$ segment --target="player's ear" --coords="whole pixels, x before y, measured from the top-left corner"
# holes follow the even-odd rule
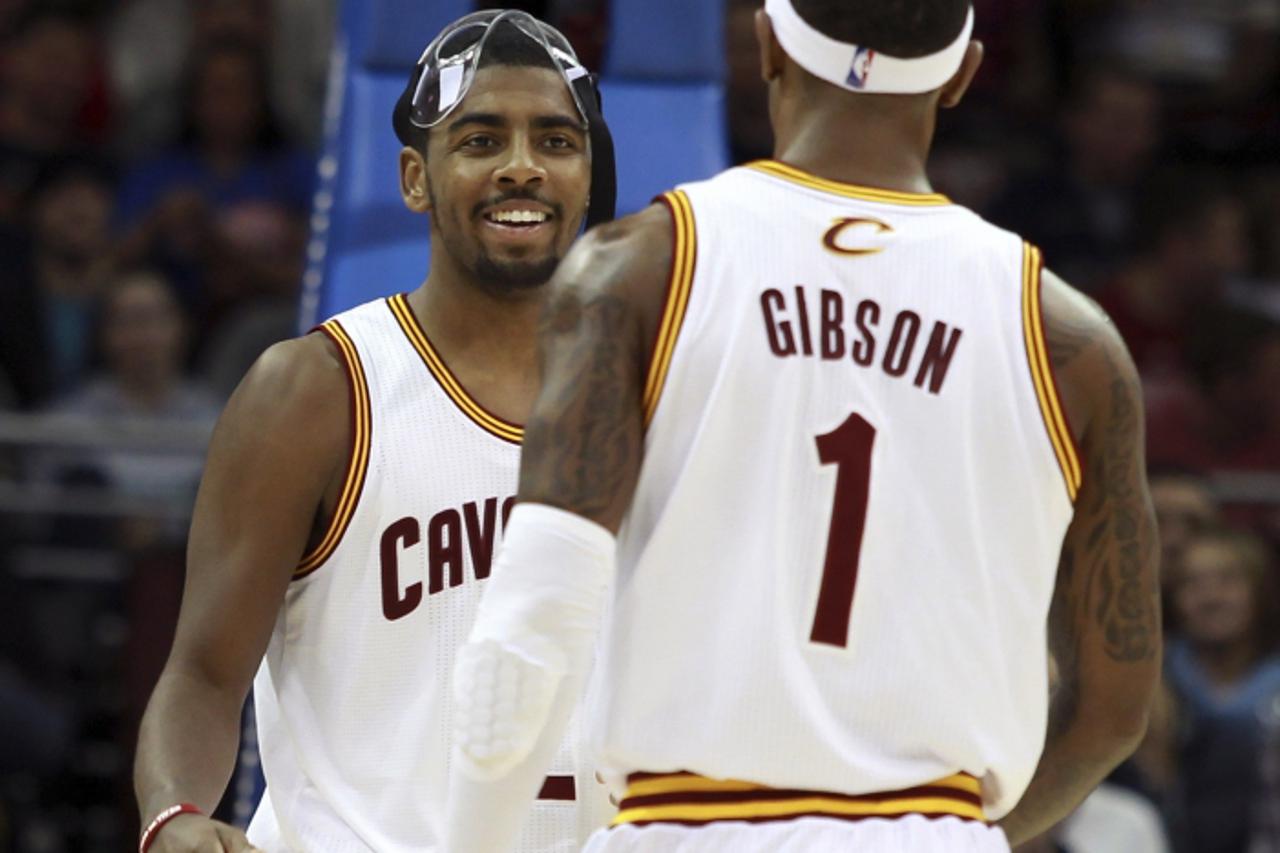
[[[415,213],[428,213],[431,207],[428,177],[425,158],[421,152],[412,147],[405,146],[400,153],[400,179],[402,198],[407,208]]]
[[[983,60],[985,48],[982,42],[974,40],[968,46],[960,68],[948,83],[942,89],[939,104],[942,108],[950,109],[959,105],[973,80]]]
[[[785,55],[773,31],[771,21],[768,14],[761,8],[755,14],[755,30],[759,51],[761,67],[761,76],[764,82],[769,83],[779,76],[784,66],[785,60]]]

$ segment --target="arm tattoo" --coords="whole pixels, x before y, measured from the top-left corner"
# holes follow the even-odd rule
[[[1141,393],[1137,381],[1125,370],[1107,345],[1099,341],[1100,329],[1059,317],[1046,331],[1055,370],[1060,373],[1086,353],[1095,353],[1106,370],[1107,402],[1086,474],[1093,486],[1082,490],[1073,525],[1081,526],[1086,535],[1064,544],[1050,622],[1052,650],[1059,668],[1060,680],[1054,706],[1069,714],[1074,712],[1073,686],[1077,673],[1081,626],[1092,623],[1098,631],[1108,658],[1119,663],[1149,661],[1157,652],[1159,629],[1158,590],[1146,571],[1158,548],[1154,528],[1149,520],[1140,487],[1143,477],[1141,453]]]
[[[1143,517],[1142,499],[1135,486],[1143,477],[1139,446],[1132,436],[1139,430],[1141,398],[1134,382],[1122,375],[1112,356],[1105,353],[1111,372],[1111,408],[1102,460],[1101,485],[1112,510],[1110,520],[1113,545],[1099,554],[1097,564],[1099,595],[1094,610],[1094,618],[1104,633],[1106,653],[1116,662],[1135,662],[1149,660],[1156,654],[1155,639],[1158,635],[1158,590],[1144,588],[1144,568],[1157,547],[1155,532]]]
[[[1049,648],[1058,676],[1051,683],[1047,738],[1051,745],[1070,731],[1081,712],[1083,665],[1090,649],[1098,650],[1108,661],[1119,665],[1148,663],[1158,654],[1159,630],[1158,582],[1149,567],[1154,564],[1157,544],[1143,489],[1140,386],[1102,335],[1113,335],[1110,329],[1058,316],[1046,330],[1053,366],[1060,375],[1086,356],[1093,361],[1076,375],[1100,384],[1089,442],[1085,486],[1080,492],[1072,525],[1064,541],[1049,616]]]
[[[527,428],[521,476],[521,499],[561,507],[598,522],[619,513],[639,464],[642,439],[639,356],[631,306],[624,299],[606,294],[583,299],[573,286],[556,295],[544,313],[540,328],[543,388]]]

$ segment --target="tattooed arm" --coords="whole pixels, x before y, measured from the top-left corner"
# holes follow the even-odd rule
[[[643,454],[642,390],[664,297],[673,248],[670,216],[665,207],[655,206],[637,215],[594,230],[575,246],[556,275],[540,330],[540,355],[543,386],[526,428],[518,500],[557,507],[591,520],[615,533],[630,503]]]
[[[444,847],[452,853],[511,850],[524,817],[569,722],[584,681],[614,569],[614,536],[631,500],[641,461],[643,442],[642,392],[650,343],[654,340],[672,254],[671,220],[665,209],[655,207],[634,217],[594,230],[576,245],[555,275],[540,330],[540,356],[543,386],[525,431],[519,497],[468,642],[458,655],[454,684],[456,741],[450,775]]]
[[[1145,731],[1149,706],[1159,681],[1161,642],[1156,526],[1145,474],[1144,423],[1140,382],[1120,336],[1098,307],[1053,275],[1045,273],[1043,299],[1049,352],[1080,447],[1085,474],[1072,522],[1065,536],[1049,618],[1049,648],[1058,673],[1051,695],[1047,741],[1032,783],[1017,806],[1000,824],[1015,845],[1044,832],[1072,812],[1103,778],[1136,748]]]

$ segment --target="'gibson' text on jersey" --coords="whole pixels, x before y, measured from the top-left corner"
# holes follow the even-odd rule
[[[911,377],[915,385],[936,395],[940,393],[964,331],[937,320],[926,333],[920,314],[905,309],[890,318],[875,300],[863,299],[852,305],[840,291],[820,289],[815,300],[803,285],[796,285],[793,296],[779,289],[768,289],[761,294],[760,301],[769,346],[776,357],[787,358],[799,355],[833,361],[849,359],[864,368],[878,364],[891,378]]]

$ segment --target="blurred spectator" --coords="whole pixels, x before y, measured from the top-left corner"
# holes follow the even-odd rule
[[[991,205],[990,219],[1022,234],[1042,248],[1050,267],[1078,287],[1095,292],[1105,279],[1116,272],[1133,245],[1137,188],[1151,165],[1160,140],[1160,102],[1156,89],[1142,78],[1114,65],[1083,71],[1067,104],[1063,119],[1063,151],[1051,151],[1037,172],[1012,179],[1006,194]]]
[[[1227,3],[1216,0],[1167,0],[1158,4],[1139,0],[1115,2],[1090,39],[1099,51],[1121,56],[1160,81],[1171,100],[1171,130],[1184,156],[1197,158],[1212,157],[1228,164],[1250,159],[1274,161],[1274,136],[1280,126],[1273,94],[1280,65],[1277,41],[1280,30],[1280,6],[1270,0],[1237,0]]]
[[[28,228],[0,241],[0,263],[6,271],[4,287],[0,287],[0,375],[8,378],[20,403],[30,407],[70,388],[81,379],[88,362],[92,310],[110,263],[109,221],[114,189],[111,177],[101,165],[89,160],[75,159],[49,164],[30,195]]]
[[[1220,469],[1261,469],[1280,470],[1280,405],[1276,404],[1280,351],[1280,325],[1254,313],[1229,307],[1218,307],[1197,323],[1197,332],[1184,348],[1205,390],[1207,406],[1203,437],[1204,455],[1202,462]]]
[[[0,40],[10,35],[21,15],[27,7],[31,4],[31,0],[0,0]]]
[[[975,37],[983,42],[985,48],[983,65],[966,98],[966,113],[978,106],[980,113],[988,115],[990,110],[1042,115],[1056,107],[1054,75],[1050,42],[1053,32],[1048,23],[1049,4],[1041,0],[975,0]]]
[[[1135,257],[1123,272],[1108,284],[1100,297],[1127,342],[1143,377],[1170,372],[1184,373],[1190,366],[1184,352],[1188,341],[1196,335],[1206,314],[1220,305],[1229,282],[1247,273],[1251,262],[1248,217],[1242,203],[1220,179],[1174,175],[1149,184],[1140,207]]]
[[[1264,735],[1260,713],[1280,697],[1280,661],[1268,641],[1269,613],[1275,602],[1270,586],[1270,562],[1265,543],[1247,534],[1221,529],[1199,535],[1186,548],[1180,577],[1175,579],[1174,603],[1182,635],[1170,644],[1166,659],[1168,675],[1182,708],[1185,733],[1180,762],[1188,825],[1188,849],[1200,853],[1236,853],[1245,849],[1251,830],[1251,812],[1259,792],[1258,761]]]
[[[19,15],[11,34],[0,43],[0,224],[13,224],[18,218],[18,207],[49,160],[80,151],[99,141],[106,122],[105,90],[93,31],[84,17],[38,2]]]
[[[1182,787],[1180,759],[1183,730],[1181,713],[1177,698],[1166,677],[1161,683],[1150,709],[1147,732],[1131,759],[1119,768],[1113,777],[1128,775],[1135,784],[1129,786],[1131,790],[1139,790],[1153,802],[1160,813],[1167,837],[1174,840],[1172,847],[1178,851],[1186,850],[1182,840],[1187,834],[1186,800]]]
[[[104,363],[104,373],[56,405],[54,413],[118,421],[147,421],[211,428],[220,410],[216,398],[204,387],[184,377],[187,349],[186,321],[170,284],[154,273],[138,272],[124,275],[110,285],[103,299],[100,338]],[[112,449],[79,453],[60,459],[55,467],[62,472],[93,471],[108,485],[122,495],[190,503],[201,473],[202,457],[191,453]],[[156,539],[182,539],[183,529],[142,529],[136,525],[127,532],[130,547],[152,545]]]
[[[117,143],[122,154],[132,157],[155,150],[178,129],[184,108],[180,81],[189,56],[227,38],[250,42],[266,59],[269,71],[262,92],[291,138],[315,144],[319,136],[336,0],[126,0],[113,18],[108,35],[111,72],[122,115]]]
[[[1150,488],[1157,517],[1160,541],[1162,574],[1168,579],[1177,577],[1186,548],[1197,536],[1218,523],[1220,512],[1207,480],[1202,474],[1189,469],[1156,469],[1150,473]]]
[[[1260,753],[1259,772],[1259,792],[1254,804],[1253,831],[1248,853],[1280,853],[1280,693],[1260,712],[1264,730],[1263,748]]]
[[[237,301],[261,294],[293,293],[298,283],[313,170],[309,157],[286,143],[266,100],[266,66],[257,48],[245,41],[225,40],[209,44],[192,64],[187,100],[187,122],[177,148],[137,168],[122,185],[117,215],[128,230],[123,249],[124,262],[158,265],[178,284],[183,302],[206,324]]]

